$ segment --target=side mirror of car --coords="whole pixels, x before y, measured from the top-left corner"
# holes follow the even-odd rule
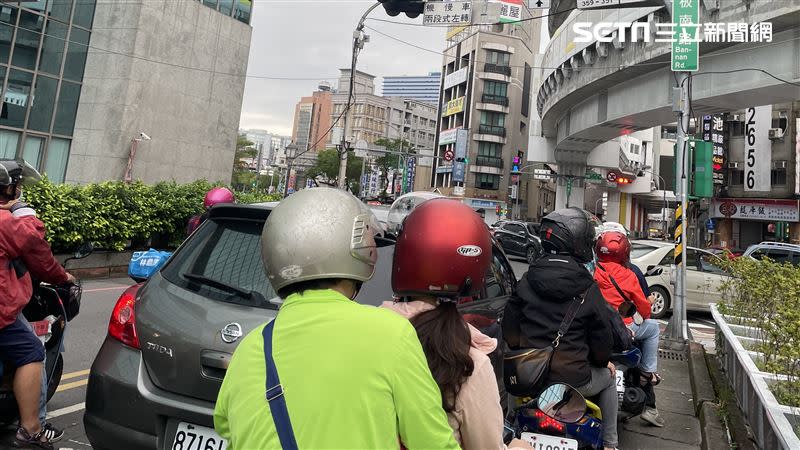
[[[663,268],[653,265],[651,265],[647,267],[647,272],[646,270],[645,276],[658,276],[662,274],[663,274]]]

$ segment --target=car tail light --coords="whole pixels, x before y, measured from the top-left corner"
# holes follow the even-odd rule
[[[141,285],[141,283],[130,287],[122,293],[113,309],[109,324],[108,331],[109,335],[124,344],[137,349],[141,348],[139,342],[135,327],[135,306],[136,294]]]

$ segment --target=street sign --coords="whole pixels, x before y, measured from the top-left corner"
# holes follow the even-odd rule
[[[674,0],[672,6],[672,13],[673,31],[671,53],[671,69],[673,72],[680,71],[695,71],[699,70],[699,43],[700,39],[699,4],[701,0]]]
[[[424,8],[423,25],[428,26],[452,26],[467,25],[471,24],[472,14],[471,2],[461,1],[427,1]]]
[[[554,174],[551,170],[547,169],[534,169],[533,179],[538,180],[548,181],[552,180]]]
[[[527,0],[528,2],[528,8],[531,9],[549,9],[550,7],[550,0]]]
[[[457,182],[463,183],[465,180],[465,171],[466,173],[465,163],[461,162],[455,162],[453,165],[452,177],[452,181]]]
[[[453,189],[453,194],[456,196],[464,196],[465,194],[465,190],[464,186],[455,186]]]
[[[445,161],[449,162],[453,160],[454,158],[454,154],[452,150],[446,150],[443,157]]]

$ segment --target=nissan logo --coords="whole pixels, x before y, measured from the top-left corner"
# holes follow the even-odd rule
[[[243,334],[241,325],[237,323],[231,323],[222,328],[221,333],[221,337],[224,342],[228,343],[232,343],[238,340]]]

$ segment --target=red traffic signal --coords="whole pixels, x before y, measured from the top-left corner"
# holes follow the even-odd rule
[[[423,13],[425,2],[420,0],[379,0],[382,4],[386,12],[390,16],[396,16],[404,12],[409,18],[415,18]]]
[[[631,178],[623,175],[616,178],[616,183],[620,185],[629,184],[635,181]]]

